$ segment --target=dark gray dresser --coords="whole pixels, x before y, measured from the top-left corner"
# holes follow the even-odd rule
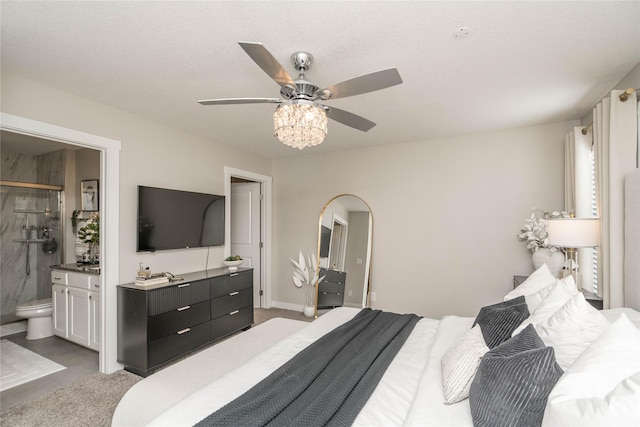
[[[252,269],[240,269],[233,273],[224,268],[210,270],[182,275],[182,280],[159,285],[143,286],[132,284],[119,285],[117,292],[118,318],[118,361],[124,365],[125,369],[143,376],[147,376],[168,363],[198,348],[243,329],[249,328],[253,322],[253,276]]]
[[[317,304],[318,308],[335,308],[343,305],[346,279],[346,272],[342,272],[334,270],[329,270],[322,268],[320,270],[320,277],[326,276],[324,280],[319,284],[318,293],[318,300]]]

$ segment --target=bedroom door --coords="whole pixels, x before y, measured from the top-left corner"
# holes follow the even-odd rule
[[[257,182],[240,182],[231,184],[231,255],[239,255],[245,260],[242,267],[253,268],[254,298],[254,307],[261,307],[261,233],[261,184]]]

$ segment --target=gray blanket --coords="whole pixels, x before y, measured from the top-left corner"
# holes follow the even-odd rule
[[[241,396],[199,422],[196,426],[340,426],[352,424],[391,362],[420,318],[412,314],[403,315],[368,309],[364,309],[351,320],[323,336]]]

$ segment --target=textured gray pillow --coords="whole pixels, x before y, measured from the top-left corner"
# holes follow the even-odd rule
[[[485,426],[541,426],[548,396],[563,372],[556,362],[553,348],[545,346],[532,325],[528,325],[522,332],[485,354],[470,388],[469,400],[474,427]]]
[[[478,314],[473,325],[479,324],[481,328],[487,346],[491,349],[509,339],[514,330],[530,315],[524,296],[519,297],[492,305],[483,307]]]

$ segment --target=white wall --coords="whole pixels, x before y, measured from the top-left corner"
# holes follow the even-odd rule
[[[223,165],[273,177],[273,301],[303,305],[304,297],[292,284],[290,258],[296,258],[300,249],[314,250],[317,246],[318,216],[324,204],[337,194],[348,193],[360,196],[371,206],[373,215],[372,288],[378,295],[374,307],[435,317],[447,314],[475,315],[479,306],[494,302],[511,288],[513,275],[531,273],[530,255],[515,236],[532,207],[559,209],[563,202],[563,137],[578,122],[570,122],[334,153],[313,155],[271,161],[107,106],[44,86],[5,72],[2,77],[2,108],[4,112],[122,141],[120,172],[120,283],[132,281],[139,261],[157,270],[179,273],[204,269],[207,251],[200,249],[144,254],[135,253],[136,185],[147,185],[223,194]],[[210,255],[209,267],[219,266],[223,250],[213,249]]]
[[[640,61],[634,68],[613,87],[610,90],[625,90],[629,88],[640,89]],[[593,112],[589,111],[581,120],[581,125],[586,126],[593,121]],[[606,98],[610,96],[610,91],[605,94],[603,94],[603,98]]]
[[[204,269],[207,256],[207,249],[195,249],[176,251],[165,251],[154,254],[138,254],[135,250],[136,239],[137,185],[146,185],[192,191],[224,194],[224,165],[271,176],[271,161],[267,159],[214,142],[92,101],[45,86],[9,73],[3,73],[1,82],[2,111],[8,113],[121,141],[122,147],[120,158],[120,262],[119,283],[133,282],[139,262],[143,262],[154,271],[169,271],[177,274]],[[209,255],[209,268],[222,266],[223,248],[214,248]]]
[[[278,237],[274,244],[273,289],[274,301],[303,304],[302,292],[296,293],[290,279],[291,269],[287,259],[296,255],[301,248],[315,248],[317,244],[318,213],[331,197],[343,193],[358,195],[371,206],[373,218],[372,289],[378,295],[373,307],[400,312],[411,312],[430,317],[439,317],[446,314],[475,315],[479,307],[498,301],[512,286],[512,275],[529,274],[533,270],[529,252],[515,236],[534,206],[548,210],[561,209],[563,204],[563,136],[578,122],[566,122],[533,127],[399,144],[277,160],[273,164],[274,190],[274,235]]]

